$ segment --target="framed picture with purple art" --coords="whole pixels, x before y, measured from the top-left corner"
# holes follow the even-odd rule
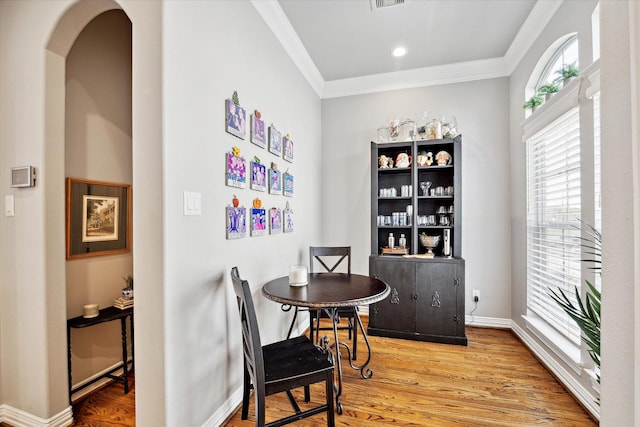
[[[283,192],[284,196],[291,197],[293,197],[294,191],[294,176],[286,172],[283,175]]]
[[[230,99],[225,100],[226,119],[225,122],[226,123],[225,130],[229,133],[244,140],[246,132],[246,111],[241,106]]]
[[[251,173],[251,183],[250,185],[251,189],[259,191],[267,191],[267,171],[266,166],[258,162],[260,161],[250,161]]]
[[[269,128],[269,152],[278,156],[282,156],[282,140],[281,133],[277,130],[273,124]]]
[[[227,226],[226,224],[227,239],[237,239],[246,237],[246,207],[236,207],[230,206],[226,208]]]
[[[266,139],[265,124],[261,117],[261,113],[257,110],[255,110],[253,115],[251,115],[251,121],[250,125],[251,131],[251,142],[263,148],[267,147],[266,146]]]
[[[225,157],[226,165],[226,185],[237,188],[245,188],[246,184],[246,163],[244,158],[240,156],[240,150],[235,146],[231,152],[227,153]]]
[[[270,234],[277,234],[281,232],[283,227],[282,220],[282,211],[279,209],[274,207],[269,210],[269,216]]]
[[[253,207],[255,208],[251,208],[251,236],[261,236],[267,234],[267,225],[266,210],[262,208],[257,208]]]
[[[272,168],[269,169],[269,194],[282,194],[282,187],[281,172],[275,168],[274,168],[272,163]]]
[[[294,144],[289,134],[288,134],[283,137],[283,157],[286,161],[293,162],[294,146]]]
[[[287,201],[285,209],[283,211],[283,232],[286,233],[292,232],[294,228],[294,218],[293,211],[290,207],[288,202]]]

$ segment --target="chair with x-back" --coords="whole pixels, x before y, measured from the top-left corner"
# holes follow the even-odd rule
[[[240,278],[237,267],[234,267],[231,272],[233,287],[236,294],[241,323],[244,359],[244,375],[242,413],[241,419],[248,420],[250,389],[254,390],[256,426],[279,426],[327,411],[327,426],[334,427],[333,385],[334,367],[322,350],[314,345],[305,335],[262,346],[250,288],[248,282]],[[266,414],[265,396],[286,391],[295,413],[290,416],[265,424]],[[290,391],[295,388],[305,387],[305,400],[309,401],[309,385],[325,381],[326,404],[302,411]]]
[[[314,273],[314,264],[319,264],[325,272],[336,272],[336,269],[345,270],[343,262],[346,262],[346,273],[351,274],[351,246],[337,246],[329,247],[311,246],[309,251],[310,273]],[[337,327],[341,330],[348,330],[350,340],[352,338],[353,360],[357,360],[357,325],[355,319],[357,307],[342,307],[337,309],[338,318],[347,320],[347,325]],[[314,343],[314,332],[320,330],[329,330],[333,328],[319,327],[318,312],[321,318],[327,318],[328,314],[324,311],[318,311],[310,310],[310,339]],[[314,321],[318,323],[314,329]]]

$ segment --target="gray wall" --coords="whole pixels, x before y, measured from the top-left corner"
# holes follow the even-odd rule
[[[471,294],[474,289],[480,290],[481,300],[474,315],[501,319],[505,322],[510,316],[510,210],[509,147],[508,78],[500,78],[473,82],[434,86],[323,100],[322,109],[322,165],[322,198],[324,209],[322,225],[325,244],[350,244],[353,248],[353,268],[355,272],[367,274],[370,249],[370,142],[377,139],[376,131],[389,117],[421,119],[427,109],[431,117],[456,117],[462,136],[462,255],[466,260],[466,314],[472,309]]]

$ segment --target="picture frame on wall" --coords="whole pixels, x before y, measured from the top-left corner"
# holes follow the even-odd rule
[[[290,207],[288,201],[285,208],[283,211],[283,232],[286,233],[293,232],[294,228],[294,215],[293,211]]]
[[[282,194],[282,186],[281,173],[278,169],[269,168],[269,194]]]
[[[269,128],[269,152],[278,156],[282,156],[282,138],[281,133],[277,130],[273,124]]]
[[[239,105],[235,103],[230,99],[225,100],[225,110],[226,114],[225,125],[225,130],[229,133],[241,139],[245,139],[246,131],[246,111]]]
[[[266,165],[256,162],[252,161],[250,162],[251,172],[251,189],[259,191],[266,191],[267,187],[267,174]]]
[[[257,111],[251,115],[251,119],[250,124],[251,135],[250,139],[253,144],[257,145],[262,148],[266,148],[266,135],[265,124],[263,120],[258,116],[259,112]]]
[[[294,191],[294,179],[293,175],[286,172],[283,175],[283,192],[284,196],[291,197],[293,197]]]
[[[266,210],[263,208],[251,208],[251,236],[261,236],[267,234],[267,225]]]
[[[66,258],[70,259],[130,252],[131,208],[131,185],[118,183],[67,178],[66,183]]]
[[[283,159],[289,162],[293,162],[294,154],[294,144],[293,140],[288,136],[290,135],[287,135],[283,137]]]
[[[225,157],[226,165],[226,185],[235,188],[245,188],[246,184],[246,162],[244,158],[240,156],[236,156],[233,152],[228,152]]]
[[[274,207],[269,210],[269,216],[270,234],[277,234],[281,232],[283,227],[282,218],[282,211],[278,208]]]
[[[227,220],[226,229],[227,239],[231,240],[234,239],[238,239],[246,237],[247,232],[246,221],[246,207],[237,207],[229,206],[226,209],[227,216],[226,214]]]

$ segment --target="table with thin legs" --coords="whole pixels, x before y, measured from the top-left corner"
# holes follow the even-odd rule
[[[315,326],[318,345],[323,346],[336,365],[337,380],[335,386],[336,409],[338,414],[342,414],[342,406],[340,402],[340,397],[342,393],[342,376],[340,348],[344,347],[347,352],[350,366],[361,373],[362,378],[367,379],[373,375],[373,371],[367,367],[371,359],[371,347],[361,320],[356,312],[355,319],[364,339],[367,349],[367,359],[360,365],[354,364],[351,358],[351,350],[348,344],[338,340],[337,324],[339,320],[337,313],[338,308],[349,307],[371,304],[382,300],[388,296],[390,292],[389,286],[381,280],[363,275],[339,273],[310,273],[308,277],[308,284],[303,286],[290,286],[288,276],[281,277],[268,282],[262,288],[263,295],[269,299],[282,304],[299,307],[307,307],[311,310],[325,311],[333,323],[333,343],[329,345],[328,337],[319,337],[319,315]]]

